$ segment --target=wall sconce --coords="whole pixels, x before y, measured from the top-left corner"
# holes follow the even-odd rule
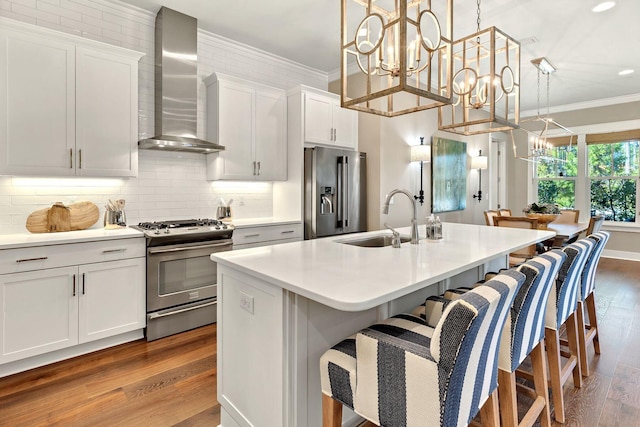
[[[482,156],[482,150],[480,150],[478,156],[471,158],[471,169],[478,169],[478,177],[479,186],[478,193],[473,195],[473,198],[477,198],[479,203],[482,199],[481,182],[481,172],[483,169],[487,169],[488,165],[488,160],[487,156]]]
[[[428,145],[424,145],[424,137],[420,137],[420,145],[411,146],[411,162],[420,162],[420,188],[419,195],[414,197],[422,205],[424,201],[423,180],[423,162],[431,162],[431,147]]]

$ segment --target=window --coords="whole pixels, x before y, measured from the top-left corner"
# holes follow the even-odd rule
[[[640,130],[613,133],[582,135],[579,144],[574,136],[571,142],[568,137],[549,139],[554,147],[547,157],[534,164],[534,185],[538,203],[556,203],[561,208],[574,208],[595,215],[603,215],[607,221],[626,222],[637,222],[640,194],[638,183],[640,175]]]
[[[593,215],[605,215],[605,220],[614,221],[635,222],[636,214],[637,196],[636,185],[639,174],[639,140],[610,143],[588,144],[588,173],[591,205],[590,210]]]
[[[541,203],[548,203],[557,204],[562,208],[575,208],[575,194],[577,171],[577,147],[575,143],[568,145],[558,145],[553,148],[547,157],[536,164],[537,190],[538,201]]]

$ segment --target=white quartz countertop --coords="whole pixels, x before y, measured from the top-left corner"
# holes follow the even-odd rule
[[[131,228],[111,229],[98,228],[94,229],[49,233],[21,233],[0,235],[0,250],[18,248],[73,243],[117,239],[143,237],[143,233],[137,230]]]
[[[262,247],[211,254],[212,260],[336,309],[347,311],[357,311],[369,309],[482,264],[499,256],[505,256],[513,251],[554,236],[555,232],[451,223],[444,223],[443,228],[443,241],[420,240],[418,245],[403,243],[399,249],[390,246],[379,248],[366,248],[339,243],[348,240],[356,240],[379,234],[391,234],[387,231],[368,232]],[[409,228],[398,229],[404,235],[409,235]]]

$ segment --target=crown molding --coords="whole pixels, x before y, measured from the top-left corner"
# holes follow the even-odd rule
[[[640,101],[640,93],[633,94],[595,100],[563,105],[551,107],[549,111],[552,114],[556,113],[581,110],[590,108],[594,108],[633,102]],[[520,117],[523,118],[533,117],[537,116],[537,110],[529,110],[520,112]]]
[[[157,12],[150,11],[124,2],[120,0],[89,0],[92,2],[106,7],[110,7],[119,10],[128,14],[133,14],[137,16],[146,20],[151,19],[151,22],[144,22],[153,26]]]
[[[328,82],[328,73],[315,69],[290,60],[285,58],[256,48],[199,28],[198,33],[199,41],[201,40],[227,49],[268,60],[278,62],[289,68],[296,69],[304,73],[313,75],[317,78]]]

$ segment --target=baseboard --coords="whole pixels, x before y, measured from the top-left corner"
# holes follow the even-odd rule
[[[605,249],[603,252],[602,257],[609,258],[622,259],[627,260],[640,261],[640,252],[621,251],[615,250],[609,250]]]
[[[114,336],[73,346],[35,356],[6,363],[0,365],[0,378],[17,373],[82,355],[139,339],[144,338],[144,329],[139,329]]]

